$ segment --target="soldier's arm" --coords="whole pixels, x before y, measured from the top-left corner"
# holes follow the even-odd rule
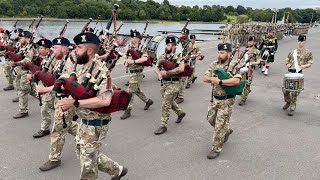
[[[79,100],[79,107],[84,108],[93,109],[95,108],[106,107],[110,105],[112,98],[112,93],[108,91],[106,92],[105,92],[96,97],[91,98],[82,100]]]
[[[236,75],[233,77],[228,79],[222,80],[222,85],[227,86],[234,86],[240,83],[241,77],[241,75]]]
[[[311,52],[309,52],[307,58],[308,56],[308,59],[307,64],[303,65],[301,65],[302,70],[303,69],[311,67],[311,66],[313,63],[313,56]]]
[[[203,82],[208,83],[212,83],[212,66],[210,65],[208,69],[205,73],[205,74],[203,78]]]
[[[166,72],[166,76],[174,75],[182,73],[184,71],[185,65],[184,63],[180,63],[179,66],[171,70],[167,71]]]
[[[285,64],[289,69],[292,65],[291,60],[293,57],[292,52],[290,52],[287,57],[285,61],[286,62]]]

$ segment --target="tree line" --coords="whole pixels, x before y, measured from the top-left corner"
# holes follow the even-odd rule
[[[274,11],[273,9],[254,9],[250,7],[244,7],[240,5],[235,7],[231,6],[226,7],[217,5],[210,6],[206,5],[202,7],[196,6],[177,6],[171,5],[169,1],[165,0],[161,3],[156,2],[152,0],[143,1],[139,0],[45,0],[47,1],[39,0],[0,0],[0,13],[2,17],[36,17],[43,15],[46,17],[74,19],[79,18],[85,19],[91,17],[95,19],[100,15],[102,19],[109,19],[114,3],[119,4],[118,19],[125,20],[158,20],[179,21],[183,21],[189,18],[193,21],[216,22],[226,21],[231,22],[230,16],[244,16],[253,21],[271,22]],[[320,19],[320,9],[299,9],[284,8],[278,9],[277,16],[277,20],[281,20],[284,14],[289,15],[288,21],[291,22],[310,23]]]

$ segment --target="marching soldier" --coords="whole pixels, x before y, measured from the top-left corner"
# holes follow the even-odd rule
[[[273,36],[273,32],[270,30],[267,35],[263,40],[258,49],[262,51],[261,54],[264,58],[265,56],[266,58],[267,59],[261,58],[266,61],[262,69],[262,71],[267,77],[270,66],[270,62],[274,62],[274,55],[276,52],[278,48],[277,38]],[[268,49],[269,54],[265,54],[267,51]]]
[[[241,97],[241,101],[239,103],[240,106],[244,105],[251,90],[250,88],[252,83],[253,77],[253,66],[260,64],[261,59],[260,55],[260,51],[255,47],[256,42],[254,41],[256,40],[255,36],[250,36],[248,39],[248,46],[245,52],[242,52],[247,54],[248,55],[244,55],[245,58],[242,59],[244,64],[244,66],[247,70],[247,72],[243,72],[242,75],[242,79],[245,80],[246,80],[246,85]],[[251,59],[248,60],[248,57],[249,58]],[[248,61],[250,62],[245,62]]]
[[[306,35],[299,35],[298,38],[297,49],[293,51],[289,52],[289,53],[286,59],[286,65],[288,69],[289,67],[289,72],[296,73],[302,73],[302,70],[311,67],[311,66],[313,62],[313,56],[311,52],[307,49],[304,47],[306,39]],[[296,107],[297,96],[301,93],[297,91],[295,92],[290,92],[283,89],[284,96],[284,100],[286,103],[283,107],[284,111],[285,110],[289,108],[289,112],[288,115],[293,117]],[[296,57],[293,56],[296,54]],[[297,59],[296,61],[294,60]]]
[[[181,33],[181,41],[182,47],[188,46],[183,50],[182,55],[182,56],[186,56],[191,50],[189,46],[188,45],[190,41],[189,40],[189,29],[185,28]],[[184,92],[186,85],[187,77],[182,77],[181,80],[181,87],[178,94],[177,98],[175,100],[176,103],[179,104],[183,102],[184,102]],[[184,60],[187,62],[188,62],[188,59]]]
[[[10,66],[9,59],[6,59],[4,65],[3,70],[8,82],[8,86],[2,89],[5,91],[13,90],[14,88],[13,81],[15,77],[13,73],[13,68]],[[2,33],[3,45],[3,46],[7,47],[5,46],[13,45],[12,39],[11,41],[10,38],[10,32],[8,30],[4,30]]]
[[[202,60],[203,56],[201,56],[201,52],[200,48],[196,42],[196,36],[194,35],[190,35],[190,38],[191,42],[189,44],[190,48],[188,49],[192,49],[192,54],[190,60],[190,66],[194,68],[193,69],[192,73],[190,77],[187,77],[187,83],[186,88],[190,88],[191,83],[194,83],[197,78],[195,75],[195,70],[196,60]]]
[[[32,136],[35,138],[39,138],[50,134],[50,132],[49,128],[51,124],[51,115],[54,111],[54,93],[50,92],[46,93],[41,95],[42,102],[41,111],[42,122],[41,123],[41,127],[39,131]],[[46,65],[50,59],[48,59],[50,54],[50,48],[52,47],[52,43],[50,40],[46,39],[40,39],[37,43],[37,44],[39,48],[39,57],[43,59],[41,65],[43,67],[42,69],[46,68]],[[52,72],[56,62],[58,62],[54,58],[48,68],[48,72]]]
[[[169,120],[170,112],[171,108],[178,116],[176,123],[180,123],[186,114],[186,113],[182,111],[174,100],[178,93],[181,88],[181,79],[178,75],[183,72],[185,67],[184,63],[175,51],[176,45],[176,40],[174,36],[168,36],[166,39],[166,44],[165,53],[161,55],[157,62],[155,69],[159,79],[163,82],[161,89],[161,94],[163,98],[162,107],[162,111],[161,124],[159,128],[154,132],[157,135],[164,134],[167,130],[167,124]],[[159,62],[164,59],[169,62],[173,62],[173,63],[178,66],[171,70],[161,69],[164,68]]]
[[[16,79],[18,79],[17,88],[18,92],[19,104],[19,113],[13,116],[14,119],[22,118],[28,116],[28,94],[31,93],[31,86],[30,82],[27,77],[28,71],[25,67],[21,67],[21,71],[19,70],[18,69]],[[24,57],[25,58],[20,61],[11,63],[12,67],[21,66],[32,60],[35,53],[35,49],[31,46],[33,44],[30,41],[33,35],[28,31],[24,31],[19,35],[20,37],[19,41],[21,45],[20,52]]]
[[[225,92],[222,86],[234,86],[240,83],[241,75],[236,72],[236,61],[232,61],[230,58],[232,49],[231,44],[227,43],[223,44],[218,44],[218,60],[213,62],[209,67],[204,76],[204,82],[212,84],[212,98],[208,108],[207,120],[211,125],[214,129],[215,134],[213,138],[212,150],[207,156],[208,159],[213,159],[219,156],[222,149],[223,143],[227,141],[229,136],[233,131],[233,130],[229,128],[229,123],[232,112],[233,106],[235,102],[235,96],[229,95]],[[220,67],[224,69],[227,72],[231,72],[236,75],[229,79],[221,80],[213,73],[213,70]]]
[[[49,156],[49,160],[39,168],[42,171],[47,171],[57,167],[61,165],[61,155],[62,151],[65,141],[66,134],[68,133],[74,136],[76,136],[78,126],[77,122],[73,121],[74,109],[69,109],[68,111],[62,112],[61,108],[58,107],[58,99],[63,98],[56,94],[56,98],[54,98],[54,122],[51,134],[50,152]],[[73,69],[74,64],[68,56],[69,52],[70,41],[65,38],[55,38],[53,41],[53,52],[58,62],[56,64],[54,68],[55,72],[59,73],[60,77],[64,77],[68,76]],[[37,85],[37,91],[39,94],[52,93],[53,86],[47,87],[41,85]]]
[[[98,179],[98,170],[109,174],[112,176],[112,180],[119,180],[126,175],[128,170],[102,153],[100,151],[102,144],[102,139],[103,141],[109,128],[109,124],[111,120],[111,114],[101,113],[90,109],[109,106],[111,101],[113,92],[112,89],[106,89],[106,79],[104,79],[100,86],[99,91],[97,93],[97,97],[81,100],[75,100],[72,98],[67,98],[59,100],[59,105],[64,111],[70,109],[75,108],[77,116],[81,119],[76,139],[78,148],[78,155],[80,159],[81,175],[81,179]],[[83,83],[86,75],[93,72],[97,72],[102,65],[100,62],[96,62],[92,72],[89,72],[89,67],[93,61],[100,42],[97,36],[91,33],[82,33],[74,37],[74,41],[76,45],[75,53],[77,57],[77,62],[81,67],[80,71],[77,72],[77,78],[79,83]],[[103,78],[103,74],[101,72],[98,78]]]
[[[129,92],[131,92],[137,95],[142,101],[146,103],[144,109],[144,110],[148,110],[149,108],[153,103],[153,101],[145,96],[145,94],[141,91],[140,86],[141,82],[143,78],[143,71],[144,67],[142,64],[147,61],[147,57],[148,55],[144,52],[142,53],[144,53],[141,57],[141,58],[135,60],[131,59],[134,57],[127,57],[125,62],[127,67],[130,74],[129,85]],[[141,52],[140,47],[141,49],[141,45],[140,41],[142,37],[138,31],[134,30],[135,31],[131,31],[131,41],[129,45],[128,46],[128,50],[131,49],[136,52]],[[122,119],[126,119],[130,117],[133,104],[133,98],[132,98],[129,104],[127,109],[124,113],[120,118]]]
[[[229,31],[228,22],[225,27],[221,33],[222,43],[226,43],[226,42],[231,40],[228,39],[229,35]]]

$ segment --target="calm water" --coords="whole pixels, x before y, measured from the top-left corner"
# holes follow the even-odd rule
[[[201,30],[217,30],[224,24],[204,24],[198,23],[200,24],[189,24],[188,27],[191,33],[195,33],[197,37],[197,39],[202,40],[212,40],[217,39],[218,35],[213,35],[211,31],[210,34],[197,34],[200,32],[204,33],[208,33],[205,31],[198,31]],[[45,36],[46,38],[51,40],[58,36],[65,23],[66,22],[42,21],[38,29],[41,35]],[[165,24],[157,23],[150,23],[147,29],[146,34],[153,36],[161,34],[162,33],[157,31],[176,31],[180,32],[184,25],[184,22],[180,23],[169,23]],[[68,27],[65,33],[65,37],[72,41],[73,37],[81,31],[83,26],[84,26],[85,22],[69,22]],[[129,34],[130,29],[136,29],[141,32],[142,32],[146,23],[124,23],[119,33],[122,34]],[[16,21],[0,21],[0,26],[6,29],[11,30],[15,22]],[[17,27],[27,30],[32,21],[20,21],[17,23]],[[96,29],[100,30],[106,27],[106,22],[98,23]],[[96,23],[93,22],[88,26],[94,28]],[[117,27],[120,27],[121,21],[117,21]],[[36,32],[36,39],[40,38]],[[178,33],[168,33],[170,34],[179,35]],[[110,29],[113,31],[113,24]]]

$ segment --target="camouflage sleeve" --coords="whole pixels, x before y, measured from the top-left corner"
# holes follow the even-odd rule
[[[32,50],[29,50],[27,54],[23,60],[21,60],[21,63],[26,63],[30,61],[32,61],[33,58],[35,54],[35,50],[34,49],[30,49]]]
[[[201,49],[199,45],[197,45],[196,48],[197,54],[201,54]]]
[[[148,57],[148,56],[147,52],[144,52],[141,57]]]
[[[69,57],[65,63],[62,73],[60,77],[69,77],[69,76],[73,69],[74,65],[71,61]]]
[[[261,61],[262,60],[261,57],[260,52],[257,48],[255,52],[256,61]]]
[[[242,63],[237,63],[237,60],[232,60],[229,65],[229,69],[232,73],[234,76],[232,77],[236,77],[241,79],[241,75],[239,71],[238,71],[240,67],[240,64]]]
[[[293,65],[293,52],[289,52],[289,53],[286,59],[286,64],[285,62],[286,66],[288,64]]]
[[[313,56],[311,52],[309,51],[308,55],[308,59],[307,64],[313,64]]]
[[[157,60],[156,67],[161,68],[160,63],[161,60],[165,59],[165,55],[163,54],[161,55],[160,56]]]
[[[213,64],[212,62],[205,73],[206,76],[211,77],[213,76],[213,72],[211,71],[213,71],[212,67],[213,69]]]
[[[181,54],[179,54],[175,53],[173,58],[176,62],[177,64],[184,63],[184,60]]]
[[[105,75],[107,71],[104,71],[100,74],[98,79],[104,78],[104,80],[102,82],[99,86],[99,91],[97,92],[97,96],[103,95],[102,94],[107,92],[113,94],[114,92],[112,88],[112,85],[110,84],[109,83],[110,89],[107,89],[107,87],[108,83],[107,85],[108,78],[107,78],[102,77],[105,76]],[[111,78],[111,77],[112,76],[108,77]]]

